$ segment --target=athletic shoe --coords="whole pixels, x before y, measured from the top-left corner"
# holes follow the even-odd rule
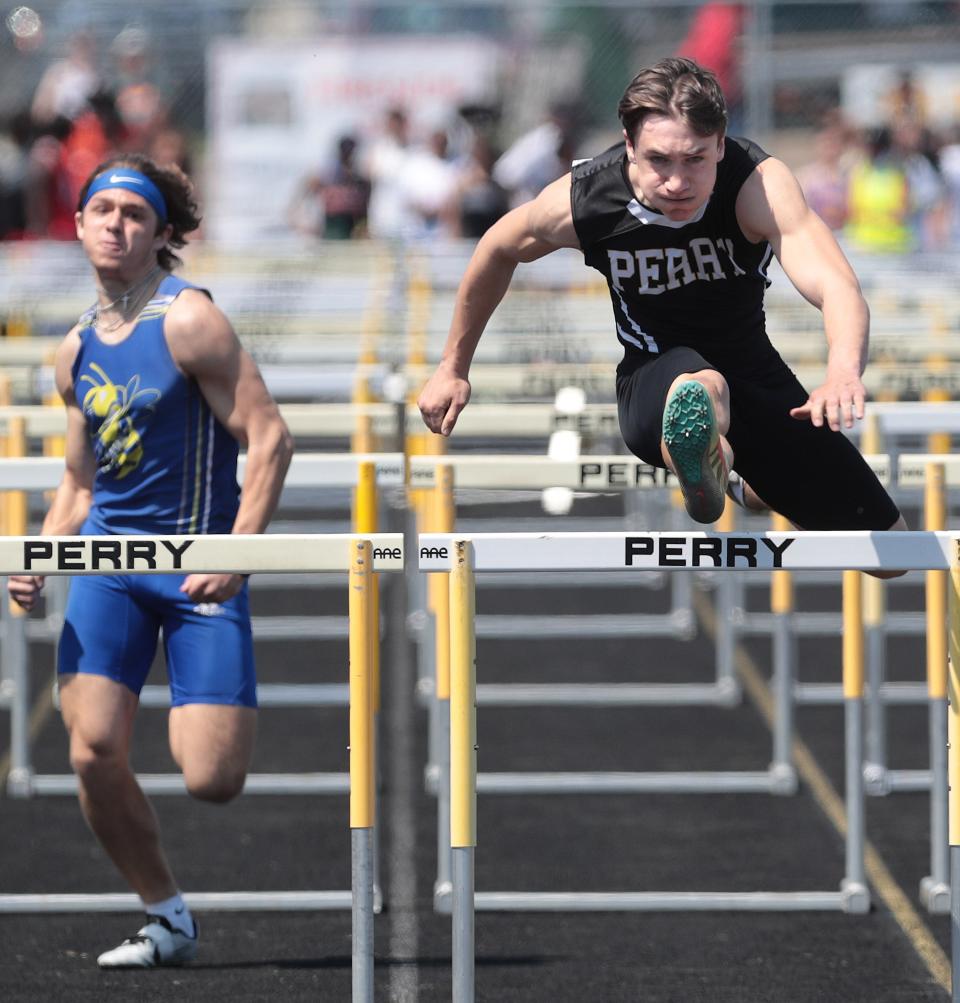
[[[197,953],[197,934],[196,923],[193,937],[174,927],[163,917],[148,915],[147,922],[136,935],[123,941],[121,945],[100,955],[96,961],[101,968],[148,968],[166,966],[177,966],[194,959]]]
[[[726,489],[729,473],[721,444],[712,402],[706,388],[698,381],[690,380],[680,384],[668,400],[664,412],[662,428],[663,439],[674,465],[687,510],[692,519],[700,523],[714,523],[724,511]]]

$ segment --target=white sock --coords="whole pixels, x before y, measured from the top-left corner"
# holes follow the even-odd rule
[[[196,936],[196,926],[192,916],[179,892],[173,896],[157,903],[143,903],[146,912],[150,915],[160,916],[167,920],[171,926],[192,937]]]

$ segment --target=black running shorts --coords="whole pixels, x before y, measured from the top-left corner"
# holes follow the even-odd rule
[[[733,468],[771,508],[806,530],[887,530],[900,517],[897,507],[854,445],[845,435],[790,417],[789,410],[805,403],[809,396],[792,372],[785,368],[783,372],[756,382],[724,374],[730,390],[731,423],[727,438],[734,453]],[[620,428],[628,449],[646,462],[664,467],[660,448],[662,416],[670,386],[680,374],[715,368],[695,350],[676,347],[635,368],[623,365],[616,376]]]

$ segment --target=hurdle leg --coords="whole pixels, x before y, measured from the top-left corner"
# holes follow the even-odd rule
[[[372,548],[369,540],[355,542],[350,570],[349,590],[350,638],[350,808],[352,896],[352,1003],[373,1003],[374,901],[374,852],[375,780],[374,776],[372,655],[374,640],[372,617]]]
[[[930,874],[920,882],[920,897],[930,912],[944,914],[950,910],[949,845],[946,713],[948,648],[946,634],[943,628],[947,615],[948,601],[948,571],[928,571],[926,578],[926,649],[929,727],[930,773]],[[946,527],[947,513],[945,467],[941,464],[927,464],[925,471],[925,527],[930,530],[941,530]]]
[[[742,604],[737,591],[738,576],[733,572],[720,574],[716,587],[715,596],[716,620],[715,653],[715,672],[716,684],[721,703],[726,706],[736,706],[742,701],[742,688],[735,671],[734,658],[736,643],[734,619],[736,607]],[[736,507],[733,501],[727,497],[724,511],[716,525],[717,532],[734,532],[736,527]]]
[[[867,577],[864,582],[864,615],[868,690],[864,777],[867,793],[874,795],[884,795],[889,793],[890,787],[887,776],[887,749],[886,707],[882,692],[886,674],[886,637],[884,628],[885,610],[885,591],[884,582],[874,577]]]
[[[951,884],[950,906],[951,920],[952,1003],[960,1003],[960,563],[955,543],[951,561],[948,585],[948,631],[949,643],[948,700],[948,724],[949,824],[948,829]]]
[[[33,772],[30,761],[29,712],[29,653],[26,635],[26,616],[23,610],[5,603],[3,613],[3,636],[2,657],[10,672],[9,682],[11,686],[10,723],[11,732],[10,767],[7,779],[7,792],[10,797],[26,798],[31,796]]]
[[[771,607],[774,618],[773,639],[773,684],[774,706],[773,739],[773,759],[770,766],[772,793],[790,795],[795,794],[798,786],[796,771],[792,762],[792,752],[794,733],[794,702],[793,691],[796,672],[796,638],[793,626],[793,582],[791,572],[777,571],[772,573],[771,588]]]
[[[856,571],[843,571],[843,684],[845,715],[845,762],[847,822],[845,875],[841,885],[845,911],[849,913],[867,913],[870,902],[865,875],[865,801],[863,781],[863,731],[864,649],[862,603],[862,574]]]
[[[450,573],[451,689],[451,737],[450,750],[452,910],[453,1003],[473,1003],[475,996],[475,906],[474,859],[476,840],[476,689],[474,621],[475,609],[475,587],[469,541],[458,540],[453,542],[453,565]]]

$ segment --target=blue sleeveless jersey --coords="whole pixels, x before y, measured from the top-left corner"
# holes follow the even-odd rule
[[[93,534],[150,533],[165,534],[230,533],[240,502],[236,475],[238,444],[214,416],[194,380],[179,372],[169,351],[163,331],[165,314],[183,288],[197,288],[175,276],[166,276],[142,312],[129,336],[117,345],[104,344],[93,329],[94,310],[81,317],[80,348],[72,370],[75,395],[85,417],[97,464],[92,505],[84,531]]]

